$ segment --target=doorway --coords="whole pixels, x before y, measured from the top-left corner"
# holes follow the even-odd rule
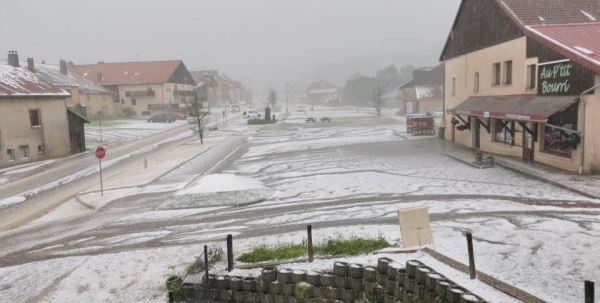
[[[523,160],[532,161],[534,160],[534,151],[535,139],[533,135],[528,131],[524,130],[523,135],[523,154],[522,156]],[[534,128],[538,125],[534,125],[532,122],[528,122],[523,125],[528,129],[533,130],[535,134],[536,133],[537,133]]]

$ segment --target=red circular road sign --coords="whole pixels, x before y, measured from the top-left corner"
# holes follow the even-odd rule
[[[104,148],[100,146],[99,145],[95,151],[95,156],[99,159],[103,159],[105,156],[106,152]]]

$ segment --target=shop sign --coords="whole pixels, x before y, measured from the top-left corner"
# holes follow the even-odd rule
[[[565,60],[556,62],[544,64],[544,63],[538,65],[538,95],[571,95],[571,88],[573,81],[572,75],[573,69],[573,63]]]
[[[486,111],[486,113],[485,111],[483,115],[484,117],[485,118],[490,118],[490,112]]]

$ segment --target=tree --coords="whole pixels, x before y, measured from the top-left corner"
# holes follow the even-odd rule
[[[208,86],[201,86],[194,91],[194,98],[187,104],[188,120],[190,127],[194,132],[198,134],[202,145],[203,143],[204,133],[205,129],[208,124],[209,120],[208,106],[204,106],[209,102],[207,102],[208,90]]]
[[[369,77],[358,74],[354,74],[350,79],[348,79],[344,88],[344,97],[347,103],[355,105],[366,105],[372,98],[373,93],[374,89],[374,78]]]
[[[412,73],[415,69],[415,67],[411,65],[407,65],[400,68],[400,83],[404,83],[408,82],[412,80]]]
[[[374,107],[377,113],[377,117],[379,118],[381,114],[381,111],[384,105],[383,92],[380,85],[378,84],[376,84],[374,97],[373,101]]]
[[[382,91],[386,92],[390,91],[398,86],[401,82],[400,78],[400,74],[397,69],[394,65],[390,65],[379,71],[378,70],[375,77],[378,84],[379,84]]]
[[[271,90],[269,96],[268,95],[268,100],[271,105],[272,108],[274,108],[277,101],[277,95],[275,91],[276,90]]]

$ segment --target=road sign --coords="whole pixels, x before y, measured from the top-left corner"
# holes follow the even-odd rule
[[[104,148],[100,146],[99,145],[95,151],[95,156],[99,159],[103,159],[105,156],[106,152]]]

